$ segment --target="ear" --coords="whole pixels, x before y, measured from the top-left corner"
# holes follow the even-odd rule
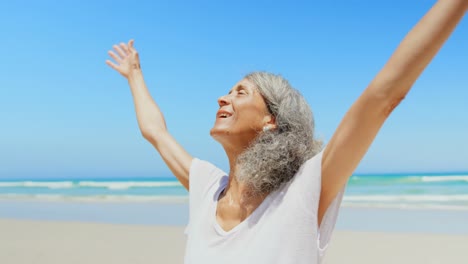
[[[269,114],[267,114],[264,118],[264,128],[265,126],[269,127],[270,130],[273,130],[277,128],[276,119],[273,115]]]

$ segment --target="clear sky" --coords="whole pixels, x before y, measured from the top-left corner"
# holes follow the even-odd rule
[[[130,91],[125,79],[106,65],[107,51],[116,43],[134,38],[149,89],[165,116],[170,131],[191,154],[227,169],[227,162],[222,147],[209,136],[209,131],[214,122],[218,97],[226,93],[243,76],[251,71],[262,70],[283,74],[303,94],[311,105],[315,116],[317,134],[327,142],[347,110],[384,64],[403,37],[435,1],[397,0],[385,1],[144,1],[1,1],[0,6],[1,51],[0,76],[0,178],[135,177],[166,176],[170,174],[158,154],[139,132]],[[468,19],[466,18],[420,78],[408,96],[387,121],[356,173],[468,171]]]

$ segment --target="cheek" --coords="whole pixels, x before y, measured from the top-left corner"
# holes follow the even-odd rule
[[[258,127],[263,125],[264,112],[257,106],[253,105],[249,105],[249,106],[242,108],[242,110],[238,112],[236,116],[235,117],[235,121],[240,123],[247,124],[254,128],[258,128]]]

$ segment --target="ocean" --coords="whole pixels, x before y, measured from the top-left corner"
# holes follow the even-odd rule
[[[456,173],[452,174],[380,175],[355,175],[350,178],[347,186],[343,203],[344,207],[412,208],[428,208],[458,210],[468,210],[468,173]],[[157,178],[147,179],[81,179],[69,180],[65,179],[43,180],[0,180],[0,199],[28,199],[48,201],[116,202],[184,202],[188,202],[188,193],[175,178]]]
[[[0,180],[0,218],[49,221],[95,222],[117,224],[186,226],[189,220],[188,193],[175,178],[144,179],[105,179]],[[336,226],[338,230],[399,232],[441,233],[446,234],[468,234],[468,173],[453,173],[455,174],[379,175],[354,175],[349,180]]]

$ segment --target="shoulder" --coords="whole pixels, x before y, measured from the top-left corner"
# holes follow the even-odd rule
[[[225,172],[213,164],[207,161],[196,158],[193,158],[191,163],[189,176],[190,190],[192,191],[208,185],[211,181],[211,183],[218,181],[222,177],[227,175]]]
[[[301,196],[301,198],[308,209],[314,211],[318,209],[318,203],[320,196],[322,170],[321,166],[322,162],[323,150],[320,151],[304,162],[295,175],[291,182],[291,188],[295,194]]]
[[[305,174],[309,175],[306,177],[311,177],[311,173],[318,176],[320,179],[322,168],[322,159],[324,151],[324,149],[322,149],[310,158],[303,163],[298,172],[298,174]]]
[[[191,163],[190,170],[190,175],[196,175],[202,173],[210,173],[208,174],[219,173],[226,174],[226,173],[216,166],[210,162],[201,159],[195,158],[193,158]]]

